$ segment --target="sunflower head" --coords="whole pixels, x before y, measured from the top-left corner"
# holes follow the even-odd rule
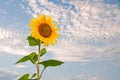
[[[30,22],[31,29],[30,27],[32,37],[33,37],[40,40],[40,41],[44,43],[44,46],[48,46],[48,44],[54,44],[56,42],[59,35],[59,34],[56,32],[60,29],[56,27],[57,25],[57,23],[54,23],[53,18],[50,16],[47,17],[45,14],[43,14],[35,18],[33,18],[30,20],[31,24]]]

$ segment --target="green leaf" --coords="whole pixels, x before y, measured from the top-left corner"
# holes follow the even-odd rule
[[[19,80],[29,80],[29,74],[25,74],[18,79]]]
[[[38,55],[36,55],[38,54],[34,55],[33,60],[34,65],[36,63],[38,59]]]
[[[35,37],[29,36],[28,35],[27,39],[30,46],[37,46],[41,43],[40,42],[39,40],[34,38]]]
[[[32,52],[32,53],[26,56],[25,56],[19,60],[14,64],[16,64],[28,61],[29,59],[34,65],[36,63],[37,59],[37,54],[34,52]]]
[[[14,64],[16,64],[20,63],[25,62],[30,59],[27,57],[29,56],[25,56],[19,60]]]
[[[34,73],[31,77],[31,79],[35,77],[36,75],[36,73]]]
[[[34,65],[37,60],[37,54],[34,52],[33,52],[29,55],[28,56],[29,59]]]
[[[49,66],[53,67],[58,66],[64,63],[64,62],[56,60],[47,60],[39,63],[41,64],[46,68],[47,67],[51,67]]]
[[[40,57],[44,55],[47,51],[46,48],[42,48],[40,52]]]

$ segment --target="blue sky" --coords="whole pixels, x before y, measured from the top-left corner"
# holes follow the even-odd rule
[[[29,62],[17,65],[14,64],[15,62],[25,55],[32,51],[36,51],[36,49],[34,48],[29,47],[27,43],[26,38],[30,33],[28,24],[30,23],[29,20],[33,17],[35,17],[43,13],[47,15],[52,15],[55,21],[59,23],[58,27],[62,28],[61,29],[60,33],[61,35],[58,42],[55,46],[51,46],[47,47],[48,51],[48,53],[41,59],[56,59],[61,60],[65,62],[65,64],[55,68],[48,68],[43,76],[42,80],[98,80],[119,80],[120,78],[120,42],[120,0],[0,0],[0,80],[15,80],[21,75],[25,73],[31,73],[35,72],[35,67],[30,63]]]

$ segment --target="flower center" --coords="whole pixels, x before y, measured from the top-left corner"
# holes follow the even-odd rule
[[[43,24],[40,24],[38,28],[39,32],[39,34],[46,38],[50,37],[52,33],[51,27],[47,24],[45,23],[41,23]]]

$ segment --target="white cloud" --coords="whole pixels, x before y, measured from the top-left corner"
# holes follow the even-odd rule
[[[88,78],[87,80],[99,80],[95,77],[90,77],[92,78]]]
[[[116,5],[106,4],[102,1],[94,1],[90,2],[89,0],[87,1],[81,1],[77,0],[73,1],[72,0],[68,1],[62,1],[67,4],[68,4],[68,6],[60,4],[57,4],[53,2],[49,2],[48,0],[41,1],[41,0],[32,1],[34,0],[29,0],[29,8],[31,8],[31,12],[33,12],[29,14],[33,15],[45,13],[48,15],[52,15],[55,19],[55,20],[59,22],[61,24],[58,26],[63,26],[61,32],[61,34],[65,37],[69,37],[67,38],[73,37],[77,39],[84,38],[94,38],[98,37],[102,38],[103,37],[107,37],[116,36],[116,34],[120,34],[119,30],[120,30],[119,26],[120,24],[119,25],[120,18],[119,20],[120,14],[119,16],[120,11],[118,7],[117,8],[117,3]]]
[[[118,53],[120,52],[119,47],[120,49],[120,46],[117,44],[120,44],[120,19],[120,9],[118,8],[118,4],[111,4],[107,3],[107,4],[102,0],[97,1],[82,0],[84,1],[76,0],[63,0],[59,3],[53,2],[55,1],[43,0],[28,0],[28,6],[23,5],[21,4],[22,9],[24,6],[24,10],[26,10],[26,13],[30,14],[35,17],[40,14],[45,13],[48,15],[52,15],[55,20],[55,21],[59,22],[59,27],[61,27],[61,32],[60,30],[61,36],[58,43],[55,47],[52,47],[48,48],[51,53],[52,51],[53,57],[54,58],[55,58],[66,61],[93,61],[98,60],[111,59],[118,60],[120,56]],[[8,49],[8,50],[13,52],[15,50]],[[17,48],[21,50],[19,51],[22,51],[20,47]],[[1,38],[5,37],[2,35]],[[18,42],[16,43],[19,43],[19,41],[17,40]],[[3,32],[1,33],[4,34]],[[20,45],[23,46],[25,45]]]
[[[18,73],[14,71],[10,71],[6,69],[2,68],[0,68],[0,80],[16,80],[18,76]]]
[[[22,68],[27,68],[28,66],[20,64],[16,64],[15,67]]]
[[[0,8],[0,13],[5,15],[7,12],[4,10]]]
[[[17,25],[12,26],[14,25],[9,26],[11,25],[7,26],[7,28],[6,28],[3,26],[0,27],[0,35],[1,33],[0,40],[0,52],[5,52],[13,54],[24,55],[28,53],[30,51],[27,49],[31,49],[27,46],[29,45],[26,45],[25,39],[21,38],[25,36],[25,34],[22,33],[24,33],[21,28],[21,30],[15,28],[14,26],[19,26]],[[22,36],[23,34],[24,36]]]
[[[80,74],[82,75],[77,75],[71,78],[70,80],[99,80],[97,77],[87,76],[84,74]]]
[[[61,47],[52,48],[48,48],[48,52],[49,50],[53,56],[54,59],[57,59],[65,61],[76,61],[85,62],[98,61],[103,60],[107,61],[110,60],[108,61],[117,60],[115,61],[119,60],[120,56],[119,54],[120,50],[118,49],[120,46],[116,43],[113,45],[107,45],[107,47],[105,46],[100,46],[102,47],[96,46],[87,46],[73,47],[69,47],[65,48],[67,47],[59,48]]]

